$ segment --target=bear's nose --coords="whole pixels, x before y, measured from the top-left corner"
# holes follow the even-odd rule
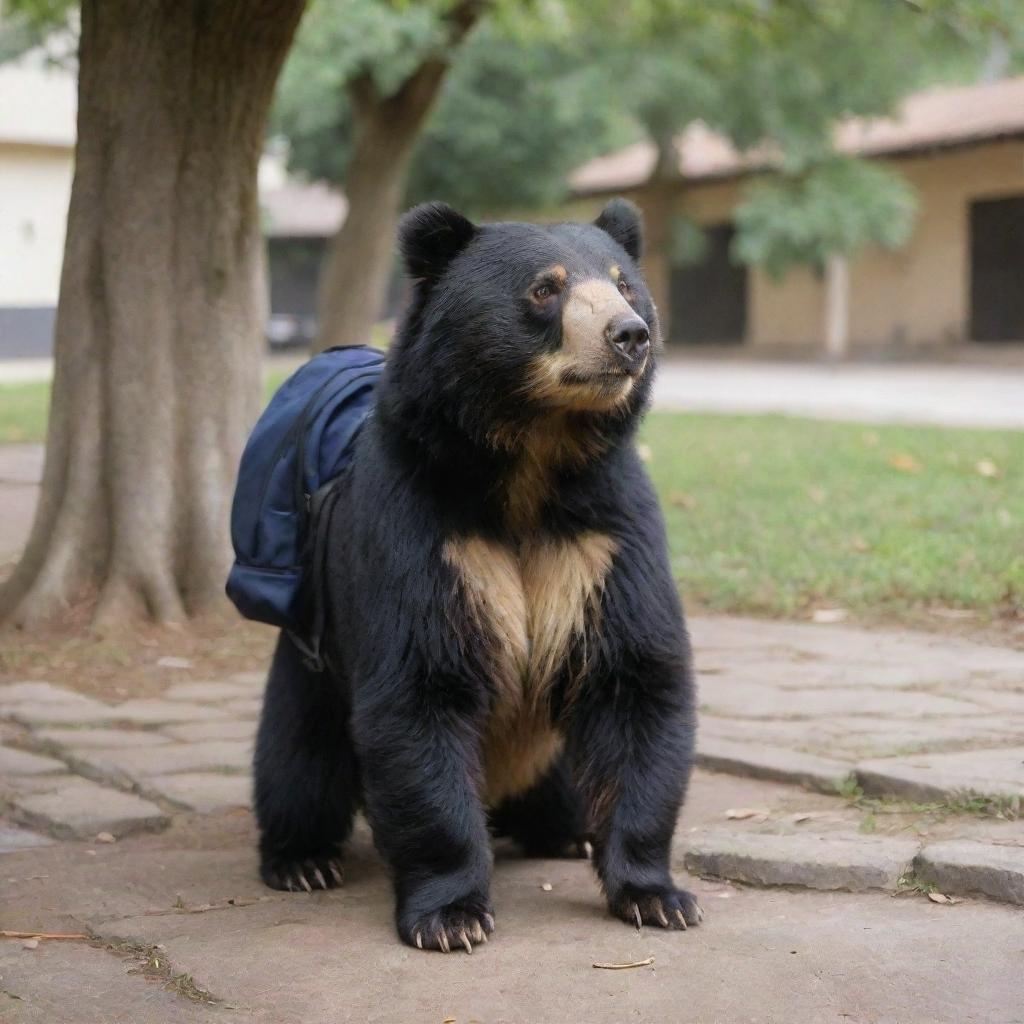
[[[606,338],[618,362],[625,371],[635,375],[642,369],[650,348],[650,336],[648,326],[637,314],[628,314],[614,318],[608,325],[605,332]]]

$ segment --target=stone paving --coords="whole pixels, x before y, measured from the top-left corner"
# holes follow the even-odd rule
[[[697,763],[709,770],[789,785],[831,797],[837,812],[786,816],[738,813],[732,821],[685,836],[687,868],[696,873],[764,885],[802,886],[814,889],[895,890],[915,883],[1024,903],[1024,824],[1019,819],[1024,786],[1024,653],[930,635],[865,630],[847,627],[703,617],[691,624],[697,650],[701,713]],[[206,814],[249,806],[253,738],[260,701],[261,673],[241,673],[225,679],[176,681],[159,697],[107,703],[52,682],[17,682],[0,687],[0,796],[11,820],[29,829],[0,831],[0,848],[20,848],[37,840],[113,838],[166,828],[178,813]],[[937,834],[908,823],[905,836],[860,835],[850,802],[872,798],[903,801],[911,812],[942,813],[944,824]]]
[[[249,772],[262,673],[201,681],[172,666],[160,697],[107,702],[80,695],[61,681],[0,684],[0,903],[3,928],[88,935],[80,941],[0,941],[0,1018],[13,1024],[166,1024],[206,1020],[272,1024],[409,1021],[560,1024],[570,1016],[602,1024],[626,1020],[903,1021],[1010,1021],[1017,1011],[1024,894],[1024,824],[1018,812],[1024,785],[1024,654],[932,636],[718,618],[697,618],[691,623],[698,655],[701,715],[697,770],[675,843],[673,865],[709,912],[703,926],[683,935],[627,928],[604,913],[592,873],[576,861],[524,861],[497,843],[494,890],[500,932],[471,958],[419,954],[395,941],[388,879],[361,822],[345,857],[346,886],[329,893],[277,894],[262,887],[256,869]],[[594,971],[593,964],[650,961],[634,970]]]

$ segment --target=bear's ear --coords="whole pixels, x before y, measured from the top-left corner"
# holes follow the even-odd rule
[[[615,240],[629,255],[634,260],[639,260],[643,247],[643,225],[641,212],[635,204],[621,197],[617,197],[609,201],[596,220],[595,225],[603,230]]]
[[[475,225],[447,204],[440,202],[428,202],[417,206],[405,214],[399,224],[398,233],[400,249],[408,272],[412,278],[430,280],[438,278],[452,259],[469,243],[477,229]]]

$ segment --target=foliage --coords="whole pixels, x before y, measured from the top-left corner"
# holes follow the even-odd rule
[[[832,156],[801,175],[782,175],[767,177],[753,185],[734,213],[738,229],[734,251],[742,260],[764,266],[771,275],[780,276],[794,264],[805,262],[822,264],[830,253],[849,253],[869,244],[896,249],[906,241],[913,227],[916,204],[914,193],[900,176],[886,167],[847,157]]]
[[[582,161],[629,138],[619,108],[603,100],[608,85],[602,68],[587,67],[549,39],[512,36],[503,23],[491,23],[478,30],[463,48],[445,82],[438,106],[425,127],[410,174],[408,201],[437,197],[472,211],[551,203],[565,196],[567,174]],[[323,2],[312,7],[283,73],[273,118],[273,129],[288,138],[291,167],[311,177],[343,185],[351,151],[354,127],[348,83],[369,66],[383,95],[391,94],[425,57],[438,51],[438,10],[416,5],[396,7],[378,0],[363,0],[345,8]],[[335,55],[350,43],[353,21],[370,26],[345,60]]]

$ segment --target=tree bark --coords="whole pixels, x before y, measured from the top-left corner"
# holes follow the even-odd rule
[[[354,147],[344,185],[348,208],[344,223],[331,241],[320,277],[318,302],[319,308],[318,349],[368,343],[382,309],[393,260],[395,233],[403,202],[410,164],[421,130],[436,101],[449,66],[448,58],[477,22],[486,6],[486,0],[462,0],[446,15],[448,46],[444,54],[426,59],[392,96],[381,96],[370,73],[363,73],[350,83],[349,94],[354,124]]]
[[[101,627],[145,617],[167,623],[201,611],[221,595],[230,552],[228,522],[230,495],[242,445],[259,407],[265,303],[256,175],[274,83],[304,7],[302,0],[82,0],[78,137],[55,338],[55,372],[41,497],[26,552],[0,596],[0,618],[28,627],[53,618],[79,599],[95,600],[94,622]]]
[[[828,361],[839,362],[847,358],[849,346],[849,266],[847,256],[840,254],[832,254],[827,257],[825,265],[825,354]]]

